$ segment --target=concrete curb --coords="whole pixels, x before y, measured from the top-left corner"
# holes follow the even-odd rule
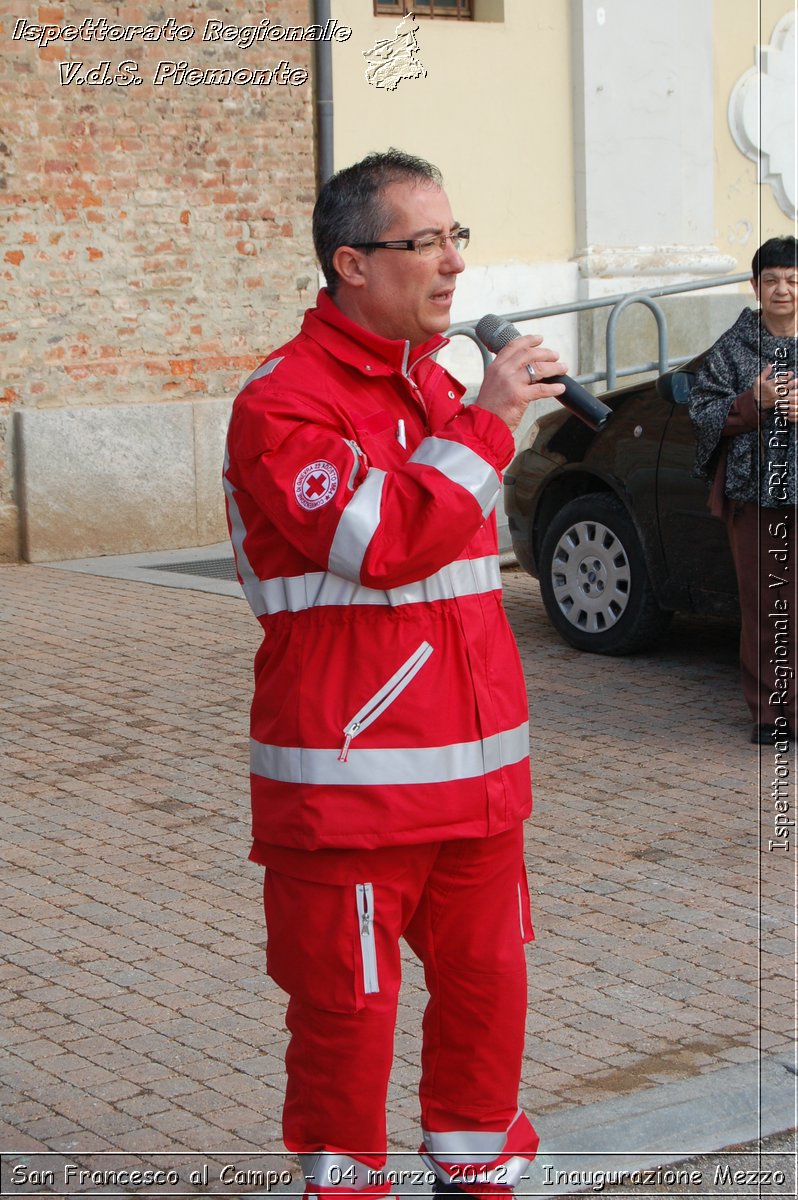
[[[677,1082],[662,1084],[615,1100],[574,1107],[534,1122],[542,1140],[538,1155],[530,1171],[515,1188],[517,1197],[553,1197],[574,1194],[589,1189],[598,1172],[631,1172],[678,1162],[793,1128],[796,1118],[796,1076],[783,1056],[754,1063],[733,1066]],[[388,1169],[395,1172],[412,1171],[420,1166],[414,1153],[389,1156]],[[398,1195],[426,1195],[429,1186],[398,1186]]]
[[[540,1120],[541,1147],[528,1179],[518,1189],[519,1194],[552,1196],[556,1172],[627,1171],[681,1161],[696,1154],[706,1154],[794,1127],[796,1116],[796,1080],[783,1056],[767,1060],[729,1067],[683,1081],[665,1084],[614,1100],[572,1109],[558,1117]],[[569,1186],[556,1185],[560,1194],[572,1194],[588,1186],[590,1181]]]

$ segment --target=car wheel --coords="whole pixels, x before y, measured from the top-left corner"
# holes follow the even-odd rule
[[[541,594],[549,618],[563,639],[577,649],[612,655],[632,653],[650,646],[667,626],[673,613],[663,610],[656,601],[636,530],[622,502],[612,494],[596,493],[579,497],[567,503],[552,521],[544,537],[538,560]]]

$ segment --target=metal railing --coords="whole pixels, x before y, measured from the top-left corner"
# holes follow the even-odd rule
[[[595,371],[574,376],[577,381],[584,384],[606,380],[607,391],[614,388],[619,377],[639,374],[655,370],[662,374],[670,367],[689,361],[690,356],[670,358],[668,354],[668,337],[665,312],[655,298],[724,286],[749,280],[750,274],[740,273],[732,275],[719,276],[696,282],[653,288],[642,289],[638,292],[615,294],[609,296],[505,314],[501,314],[504,319],[514,323],[602,308],[611,308],[605,333],[606,353],[606,372]],[[618,322],[622,313],[633,304],[642,304],[651,311],[657,324],[658,342],[658,360],[618,369],[616,362],[616,343]],[[483,358],[483,368],[489,364],[492,356],[476,337],[475,329],[478,319],[459,323],[447,330],[447,337],[465,336],[476,344]]]

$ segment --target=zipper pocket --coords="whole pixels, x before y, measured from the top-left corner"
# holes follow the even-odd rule
[[[379,993],[379,986],[374,928],[374,902],[373,885],[370,883],[356,884],[356,897],[362,962],[364,994]]]
[[[371,725],[403,692],[433,652],[433,647],[425,640],[374,696],[373,695],[343,729],[345,739],[338,760],[346,763],[351,741]]]

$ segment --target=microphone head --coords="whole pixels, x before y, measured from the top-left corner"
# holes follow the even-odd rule
[[[494,314],[486,314],[476,325],[475,332],[480,341],[493,353],[497,353],[505,346],[520,336],[519,332],[516,327],[504,319]]]

